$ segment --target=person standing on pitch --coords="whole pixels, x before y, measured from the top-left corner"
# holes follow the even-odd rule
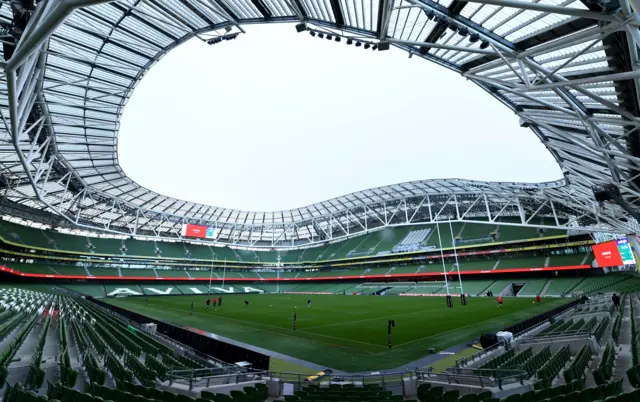
[[[148,303],[148,297],[145,297],[145,307]]]
[[[220,296],[218,300],[218,307],[221,307],[222,305],[222,296]]]
[[[501,306],[503,302],[503,298],[500,296],[497,297],[498,306],[496,307],[500,307]]]
[[[308,307],[311,307],[311,301],[310,298],[307,302]]]
[[[207,310],[208,310],[211,303],[211,300],[208,298],[206,301]]]
[[[541,298],[540,295],[536,295],[535,301],[537,302],[535,303],[539,303],[541,302]]]
[[[294,311],[293,322],[293,330],[296,331],[297,317],[296,311],[295,313]]]
[[[194,304],[192,301],[190,311],[190,315],[191,315],[193,314]]]
[[[215,296],[213,299],[213,307],[216,308],[217,306],[218,300]]]

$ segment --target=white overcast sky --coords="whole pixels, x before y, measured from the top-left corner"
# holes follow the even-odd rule
[[[295,208],[363,189],[406,181],[437,178],[460,178],[482,180],[536,182],[561,178],[561,171],[553,158],[532,131],[518,127],[518,117],[481,89],[455,73],[417,57],[409,59],[404,51],[376,52],[295,32],[294,25],[271,26],[246,26],[247,35],[211,46],[194,39],[172,51],[153,67],[137,87],[124,111],[119,137],[119,161],[124,171],[138,183],[162,194],[217,206],[258,211],[267,211]]]

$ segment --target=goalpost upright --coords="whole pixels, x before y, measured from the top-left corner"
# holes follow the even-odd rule
[[[444,258],[444,252],[443,252],[441,236],[438,221],[436,221],[436,226],[441,254],[441,258],[443,267],[443,271],[445,283],[446,292],[447,296],[447,303],[451,308],[451,298],[448,284],[446,266]]]
[[[211,286],[213,270],[214,263],[213,259],[211,263],[210,276],[208,290],[208,294],[210,297],[211,291]]]
[[[466,297],[464,293],[463,287],[461,279],[460,269],[455,240],[451,221],[449,221],[450,230],[451,232],[452,244],[457,272],[459,281],[460,289],[461,300],[463,305],[466,305]]]

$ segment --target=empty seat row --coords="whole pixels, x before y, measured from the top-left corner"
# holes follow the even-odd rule
[[[535,385],[536,389],[549,387],[553,378],[555,378],[566,363],[570,359],[571,355],[570,349],[568,345],[564,345],[559,351],[552,355],[549,361],[541,368],[537,371],[536,375],[539,380]]]
[[[614,363],[616,355],[614,346],[610,342],[606,347],[604,351],[600,362],[597,368],[592,371],[593,377],[597,385],[601,385],[608,382],[612,379]]]

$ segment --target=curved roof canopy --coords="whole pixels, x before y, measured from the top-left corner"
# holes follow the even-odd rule
[[[364,0],[40,0],[12,55],[6,51],[1,99],[4,127],[0,126],[0,135],[6,144],[0,148],[5,211],[33,216],[42,211],[79,226],[135,235],[177,236],[184,222],[217,226],[219,242],[268,246],[288,246],[332,239],[381,226],[465,219],[496,220],[508,216],[520,216],[522,224],[534,224],[536,216],[555,217],[556,224],[617,230],[635,230],[633,215],[640,196],[639,71],[638,67],[639,17],[628,2],[555,0],[543,2],[516,0]],[[522,125],[530,127],[558,160],[566,179],[542,184],[476,182],[461,180],[429,180],[392,185],[354,193],[289,211],[251,212],[198,204],[160,195],[128,178],[117,163],[117,137],[120,115],[132,90],[149,68],[172,48],[195,36],[212,44],[243,34],[244,23],[298,22],[297,28],[367,43],[383,50],[387,44],[457,72],[487,91],[518,115]],[[595,204],[593,186],[612,184],[621,192],[615,203]],[[10,0],[1,0],[0,19],[7,26],[14,20]]]

